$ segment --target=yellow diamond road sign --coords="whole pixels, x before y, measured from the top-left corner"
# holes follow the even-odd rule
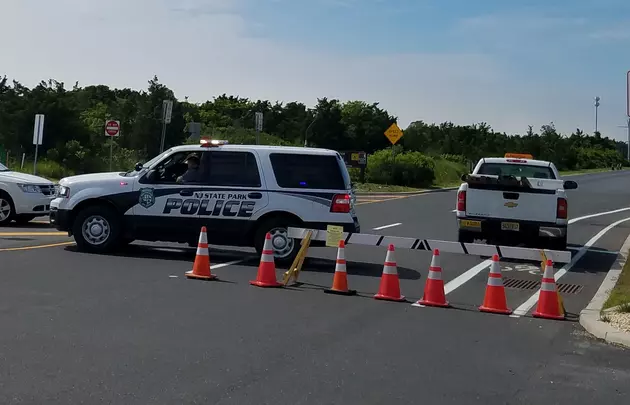
[[[403,134],[402,130],[400,129],[396,123],[393,123],[384,133],[384,135],[388,138],[390,142],[394,145],[402,138]]]

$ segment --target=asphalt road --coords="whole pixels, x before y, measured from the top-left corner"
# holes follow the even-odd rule
[[[588,337],[576,321],[578,312],[591,300],[630,230],[630,220],[604,231],[611,223],[630,217],[630,210],[591,216],[630,207],[630,172],[615,172],[573,177],[581,186],[570,194],[570,247],[581,256],[558,282],[576,286],[577,292],[562,295],[570,320],[564,321],[532,319],[528,307],[517,317],[478,313],[487,278],[482,258],[442,253],[442,268],[452,309],[420,308],[409,305],[422,295],[431,253],[399,249],[396,253],[402,293],[409,298],[407,303],[375,301],[386,248],[347,246],[349,286],[360,291],[355,298],[323,294],[333,279],[335,249],[313,248],[298,288],[260,289],[247,284],[255,277],[259,258],[252,253],[211,249],[211,262],[220,282],[195,281],[184,278],[194,258],[194,250],[166,244],[135,244],[116,255],[90,255],[76,252],[71,240],[42,224],[0,229],[0,404],[10,404],[358,404],[427,403],[434,404],[556,404],[627,403],[630,398],[630,352]],[[454,191],[399,198],[362,198],[358,210],[363,233],[455,240]],[[504,278],[540,281],[540,269],[527,263],[501,262]],[[510,308],[520,309],[536,290],[506,289]],[[372,229],[399,223],[378,231]]]

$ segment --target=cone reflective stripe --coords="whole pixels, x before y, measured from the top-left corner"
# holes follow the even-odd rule
[[[331,289],[323,290],[327,293],[330,293],[344,295],[355,295],[357,291],[348,289],[348,284],[346,267],[345,252],[345,244],[343,240],[340,240],[339,243],[337,256],[336,263],[335,272]]]
[[[512,310],[507,307],[507,302],[505,290],[502,279],[499,262],[499,257],[495,254],[492,258],[492,266],[491,264],[483,303],[479,308],[480,311],[500,314],[511,314]]]
[[[405,301],[405,297],[400,294],[400,285],[394,251],[394,245],[390,243],[384,264],[383,271],[380,283],[379,292],[373,297],[377,299],[395,301]]]
[[[276,280],[276,273],[272,243],[270,233],[266,233],[265,240],[263,247],[256,280],[250,281],[250,284],[260,287],[280,287],[283,285]]]
[[[555,281],[553,268],[553,264],[551,260],[547,260],[539,294],[538,304],[536,310],[532,315],[538,318],[543,318],[560,320],[565,319],[565,313],[560,302],[560,298]]]
[[[440,264],[440,254],[438,249],[434,249],[428,276],[425,285],[423,296],[423,298],[415,303],[421,305],[443,307],[449,307],[450,305],[446,300],[445,296],[444,285],[442,278],[442,270]]]
[[[201,228],[201,230],[197,250],[195,259],[192,271],[186,272],[186,277],[194,279],[209,280],[213,280],[217,278],[216,276],[211,274],[210,262],[209,255],[207,237],[207,230],[205,226]]]

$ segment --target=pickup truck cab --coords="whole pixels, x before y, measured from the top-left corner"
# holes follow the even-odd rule
[[[568,200],[565,190],[576,189],[578,184],[573,181],[562,181],[555,165],[551,162],[536,160],[529,154],[515,154],[509,153],[503,158],[481,158],[471,174],[462,176],[463,182],[458,189],[456,214],[458,226],[458,241],[468,243],[478,239],[502,245],[522,245],[544,247],[557,250],[567,250]]]

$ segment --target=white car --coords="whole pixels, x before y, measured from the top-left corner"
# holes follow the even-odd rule
[[[483,158],[477,164],[472,174],[461,176],[464,181],[458,189],[456,211],[459,232],[459,242],[468,243],[477,239],[492,240],[499,245],[542,245],[557,250],[566,250],[567,242],[568,212],[568,197],[565,191],[578,188],[577,182],[569,180],[563,182],[555,165],[551,162],[536,160],[529,154],[509,154],[502,158]]]
[[[48,215],[50,211],[50,202],[53,200],[55,192],[55,184],[47,179],[38,176],[12,171],[0,163],[0,226],[4,226],[10,223],[12,220],[18,223],[26,223],[35,218],[35,217]]]
[[[355,199],[346,165],[338,152],[326,149],[251,145],[230,145],[223,141],[203,141],[198,145],[185,145],[174,147],[127,173],[103,173],[74,176],[60,180],[58,196],[51,204],[50,222],[58,229],[73,235],[80,251],[106,252],[133,240],[178,242],[196,246],[202,225],[206,227],[209,243],[218,245],[255,247],[260,254],[267,231],[271,234],[275,257],[278,262],[291,262],[297,254],[301,244],[288,236],[288,227],[292,226],[325,230],[327,225],[339,225],[349,232],[359,232],[359,225],[354,208]],[[191,172],[186,162],[199,161],[193,182],[181,184],[181,176]]]

